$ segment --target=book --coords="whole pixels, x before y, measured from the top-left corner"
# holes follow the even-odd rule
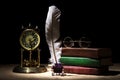
[[[67,56],[69,57],[63,57],[63,55],[60,59],[60,61],[63,65],[67,65],[80,66],[93,67],[99,67],[104,66],[108,66],[112,65],[112,59],[111,58],[107,58],[99,60],[90,58],[82,57],[71,57]]]
[[[96,59],[101,58],[112,57],[112,52],[110,48],[64,48],[63,46],[62,51],[61,57],[62,56],[68,56],[77,57],[75,56],[79,57],[83,57],[94,58],[98,58]]]
[[[88,75],[97,74],[102,74],[108,72],[109,70],[108,66],[106,66],[98,68],[85,67],[77,66],[63,66],[64,70],[65,73],[69,73],[80,74],[90,74]]]

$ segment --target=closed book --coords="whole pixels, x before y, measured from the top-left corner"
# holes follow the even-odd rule
[[[62,57],[61,56],[60,61],[63,65],[68,65],[81,66],[92,67],[96,67],[107,66],[112,65],[112,59],[111,58],[107,58],[99,60],[90,58],[80,57]]]
[[[112,55],[111,49],[109,48],[62,48],[62,56],[72,56],[73,58],[73,56],[77,57],[75,56],[79,57],[83,57],[94,58],[98,58],[96,59],[100,58],[111,57]]]
[[[77,66],[63,66],[64,68],[64,72],[67,73],[80,74],[91,74],[89,75],[94,74],[103,74],[107,72],[108,72],[108,66],[106,66],[98,68],[85,67]]]

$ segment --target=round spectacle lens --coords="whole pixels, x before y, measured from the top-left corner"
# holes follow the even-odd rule
[[[90,47],[91,41],[86,37],[81,37],[79,41],[79,46],[82,48],[86,48]]]
[[[73,47],[74,46],[74,42],[71,37],[65,37],[63,41],[63,43],[64,47],[69,48]]]

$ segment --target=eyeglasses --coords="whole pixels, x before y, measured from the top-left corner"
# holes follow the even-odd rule
[[[91,42],[88,38],[83,36],[83,37],[80,38],[80,40],[74,40],[70,37],[69,36],[64,38],[63,43],[64,47],[69,48],[76,47],[75,44],[76,43],[77,43],[79,47],[83,48],[87,48],[90,47]]]

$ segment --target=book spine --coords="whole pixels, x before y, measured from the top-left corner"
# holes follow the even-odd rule
[[[78,66],[82,66],[95,67],[100,67],[100,61],[95,59],[88,58],[78,57],[62,57],[61,56],[60,61],[63,65],[71,65]]]
[[[64,68],[64,72],[67,73],[81,74],[99,74],[106,73],[108,71],[108,67],[94,68],[85,67],[75,66],[63,66]]]
[[[83,57],[94,58],[98,58],[96,59],[101,58],[111,57],[112,55],[111,50],[108,48],[84,48],[86,49],[82,48],[62,48],[62,56],[68,56],[79,57]]]

